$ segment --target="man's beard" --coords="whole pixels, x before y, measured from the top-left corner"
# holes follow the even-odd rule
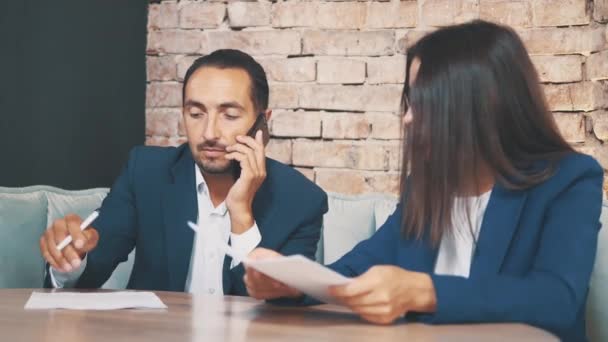
[[[229,160],[223,159],[205,160],[202,156],[199,158],[195,158],[196,163],[202,172],[210,174],[224,174],[229,173],[232,169],[232,162]],[[226,146],[215,142],[206,142],[196,146],[197,154],[202,152],[206,148],[222,149],[225,150]]]

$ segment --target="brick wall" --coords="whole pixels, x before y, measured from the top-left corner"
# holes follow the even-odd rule
[[[183,129],[180,124],[181,82],[187,68],[196,57],[219,48],[236,48],[248,52],[261,62],[268,74],[271,88],[271,107],[275,110],[270,125],[272,137],[268,150],[270,156],[293,166],[327,190],[345,193],[383,192],[396,193],[398,189],[400,120],[396,113],[405,72],[404,48],[435,27],[481,18],[511,25],[521,34],[538,69],[550,106],[565,137],[579,150],[594,156],[608,170],[608,0],[429,0],[407,1],[323,1],[301,0],[269,1],[210,1],[166,1],[150,4],[148,27],[147,70],[147,112],[146,145],[175,145],[185,141]]]

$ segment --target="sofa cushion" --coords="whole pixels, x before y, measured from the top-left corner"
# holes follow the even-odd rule
[[[375,204],[374,213],[375,227],[377,231],[386,221],[389,216],[395,211],[398,201],[397,196],[382,196],[378,195]]]
[[[17,189],[0,187],[0,288],[42,288],[43,278],[44,262],[39,250],[39,238],[46,225],[46,198],[43,192],[33,187]]]
[[[388,196],[376,194],[356,195],[346,195],[334,193],[328,193],[328,205],[329,209],[324,217],[323,228],[318,261],[328,264],[334,262],[350,250],[359,242],[370,237],[385,220],[392,211],[391,207],[394,208],[394,198]]]
[[[48,225],[51,225],[56,219],[61,218],[69,214],[75,214],[84,219],[93,211],[99,208],[104,198],[105,198],[109,190],[104,188],[75,191],[69,191],[48,187],[45,192],[48,203],[48,212],[47,219]]]

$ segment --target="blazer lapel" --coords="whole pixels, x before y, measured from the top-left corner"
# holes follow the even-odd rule
[[[169,277],[169,289],[173,291],[184,291],[186,279],[190,263],[194,233],[187,225],[187,221],[197,222],[197,199],[195,182],[194,163],[188,148],[186,146],[181,157],[171,170],[172,182],[165,187],[162,203],[165,233],[167,262]]]
[[[480,233],[471,267],[471,278],[478,274],[498,274],[504,258],[507,252],[518,224],[523,206],[527,197],[527,191],[511,191],[497,184],[493,189],[484,215],[481,228]]]

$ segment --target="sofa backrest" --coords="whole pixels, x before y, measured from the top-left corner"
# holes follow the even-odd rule
[[[70,191],[48,186],[30,186],[32,187],[14,188],[0,187],[0,288],[39,288],[43,286],[44,272],[44,263],[39,250],[39,238],[46,228],[56,219],[70,213],[74,213],[80,216],[86,216],[99,207],[108,190],[104,188]]]
[[[377,194],[353,195],[346,195],[335,193],[328,193],[328,212],[324,215],[322,237],[318,245],[317,260],[324,264],[330,264],[338,259],[354,247],[357,243],[370,237],[386,220],[396,207],[397,198],[393,196]]]

